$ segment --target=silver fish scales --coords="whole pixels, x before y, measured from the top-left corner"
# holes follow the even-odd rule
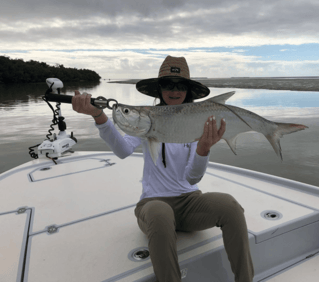
[[[276,153],[282,160],[282,156],[279,138],[284,135],[308,128],[307,126],[297,124],[272,122],[250,111],[235,106],[225,105],[225,101],[235,94],[235,92],[229,92],[197,103],[163,106],[132,106],[120,104],[113,108],[113,120],[126,134],[147,139],[150,153],[155,164],[158,157],[158,153],[160,148],[160,143],[188,143],[197,141],[202,136],[205,122],[211,114],[216,118],[217,128],[219,128],[222,118],[226,118],[226,130],[222,138],[226,141],[233,153],[236,154],[236,140],[239,134],[251,131],[255,131],[263,134],[268,140],[274,149]]]

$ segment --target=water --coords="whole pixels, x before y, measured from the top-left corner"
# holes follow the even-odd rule
[[[305,124],[309,129],[281,137],[281,144],[284,161],[282,163],[265,137],[257,133],[248,133],[239,136],[237,146],[237,156],[232,153],[225,141],[222,140],[211,148],[210,161],[239,167],[266,173],[310,184],[319,186],[318,168],[319,164],[319,92],[279,91],[225,88],[211,88],[211,93],[209,97],[236,90],[236,94],[227,101],[228,104],[244,108],[273,121]],[[52,118],[52,112],[45,102],[41,99],[47,88],[46,83],[41,84],[6,85],[0,85],[0,116],[1,120],[0,127],[1,136],[0,141],[0,173],[4,172],[19,165],[32,160],[29,155],[28,147],[41,143],[46,137]],[[76,83],[65,83],[63,94],[73,95],[74,90],[85,91],[91,94],[95,97],[100,96],[117,99],[121,103],[136,105],[153,105],[154,99],[139,93],[135,88],[136,85],[107,83],[103,80],[100,84]],[[62,104],[61,109],[67,125],[67,133],[73,131],[75,136],[78,140],[78,144],[72,148],[79,151],[104,151],[109,149],[101,139],[91,117],[73,112],[71,104]],[[111,118],[111,110],[105,109],[106,114]],[[142,152],[141,148],[137,148],[136,152]],[[54,132],[58,133],[57,127]]]

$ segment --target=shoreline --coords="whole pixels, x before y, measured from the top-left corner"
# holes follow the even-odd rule
[[[231,88],[254,89],[280,90],[303,91],[310,91],[319,92],[319,79],[307,78],[302,79],[300,78],[261,78],[213,78],[197,79],[193,79],[198,82],[199,82],[208,87],[219,88]],[[142,79],[128,79],[130,80],[118,81],[110,81],[107,83],[133,84],[135,84]]]

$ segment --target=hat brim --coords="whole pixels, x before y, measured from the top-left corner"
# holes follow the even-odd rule
[[[136,89],[140,92],[146,95],[154,97],[159,97],[158,92],[158,81],[164,78],[168,79],[171,78],[183,80],[187,82],[191,89],[191,92],[193,96],[193,99],[200,99],[205,97],[209,95],[210,91],[209,88],[199,82],[181,77],[171,76],[164,76],[166,77],[155,78],[145,79],[140,81],[136,83]]]

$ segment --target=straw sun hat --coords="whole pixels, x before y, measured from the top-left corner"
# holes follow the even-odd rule
[[[166,79],[173,78],[179,78],[187,83],[188,87],[189,87],[193,97],[193,99],[198,99],[206,97],[210,92],[209,88],[204,85],[200,83],[190,79],[190,75],[188,66],[185,57],[177,57],[167,56],[161,66],[159,72],[158,78],[152,78],[139,81],[136,85],[136,89],[140,92],[146,95],[154,97],[158,97],[158,83],[161,79],[166,78]]]

